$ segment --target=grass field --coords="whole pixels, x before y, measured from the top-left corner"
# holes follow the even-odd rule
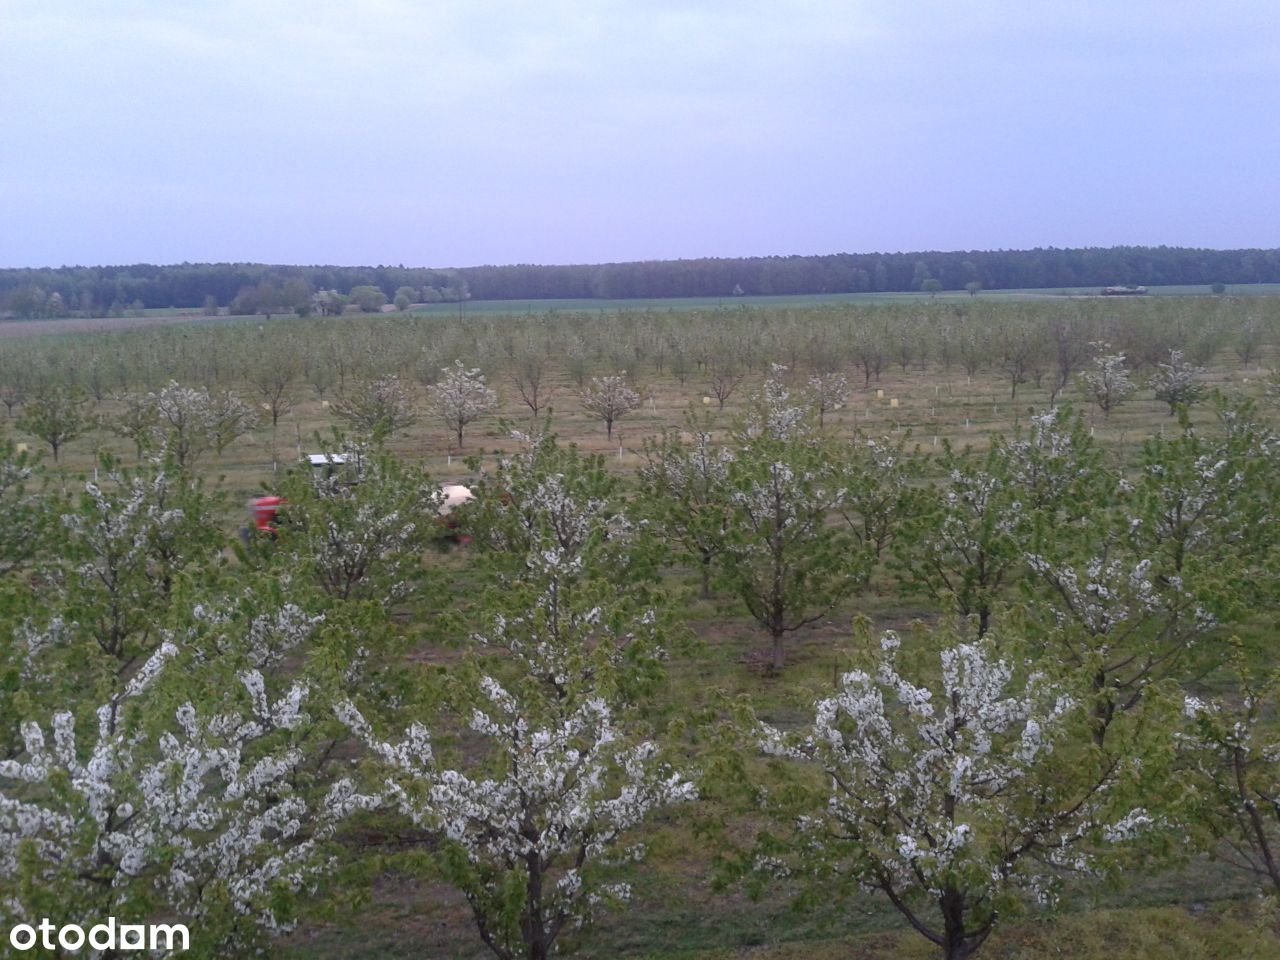
[[[993,299],[1008,302],[1037,302],[1047,299],[1099,297],[1099,288],[1047,288],[981,291],[976,298],[964,291],[946,291],[933,295],[915,292],[852,293],[776,296],[677,298],[612,300],[471,301],[460,307],[456,303],[415,306],[414,312],[430,315],[453,315],[538,314],[556,312],[658,311],[708,309],[790,309],[826,305],[907,304],[925,302],[967,302],[974,299]],[[1228,286],[1226,293],[1230,296],[1272,296],[1280,294],[1280,284],[1238,284]],[[1149,287],[1149,296],[1212,296],[1207,286],[1157,286]]]

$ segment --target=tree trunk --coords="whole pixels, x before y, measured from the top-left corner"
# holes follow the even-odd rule
[[[528,949],[528,960],[549,960],[552,952],[553,939],[548,936],[543,916],[542,890],[543,884],[543,867],[540,856],[537,852],[531,852],[526,857],[527,880],[526,885],[526,906],[527,916],[521,922],[523,936]]]
[[[1280,868],[1272,852],[1267,831],[1258,810],[1257,805],[1250,795],[1245,778],[1245,755],[1243,750],[1238,747],[1233,750],[1232,758],[1237,792],[1247,814],[1257,848],[1262,858],[1267,873],[1277,891],[1280,891]]]
[[[988,921],[984,926],[975,931],[966,930],[965,921],[965,897],[962,891],[949,889],[938,899],[944,922],[944,932],[942,946],[943,953],[946,960],[966,960],[976,954],[986,939],[991,929],[992,921]]]

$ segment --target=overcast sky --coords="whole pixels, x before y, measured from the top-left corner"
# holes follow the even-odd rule
[[[0,0],[0,266],[206,261],[450,266],[806,253],[1160,244],[1225,247],[1280,246],[1280,7],[1275,0],[1103,0],[722,2],[503,0]]]

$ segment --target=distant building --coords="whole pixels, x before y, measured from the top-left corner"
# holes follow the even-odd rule
[[[1104,296],[1113,296],[1144,295],[1148,293],[1148,289],[1144,286],[1124,285],[1126,286],[1109,286],[1104,288],[1100,293]]]

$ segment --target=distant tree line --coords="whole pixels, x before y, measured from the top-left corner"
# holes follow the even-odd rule
[[[612,299],[968,290],[1146,285],[1280,282],[1280,249],[1217,250],[1167,247],[1098,248],[851,254],[647,261],[601,264],[480,266],[457,269],[410,268],[402,265],[369,267],[299,266],[238,263],[0,269],[0,310],[20,318],[117,315],[150,308],[191,308],[249,314],[342,312],[350,303],[368,312],[390,302],[403,309],[410,303],[469,300]]]

